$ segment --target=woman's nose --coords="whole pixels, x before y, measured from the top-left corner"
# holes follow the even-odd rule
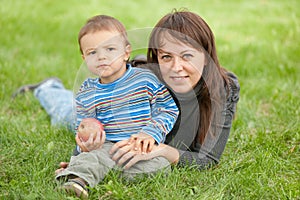
[[[172,68],[173,71],[178,72],[182,70],[183,70],[183,63],[182,59],[178,56],[177,56],[173,58],[175,59],[174,60]]]

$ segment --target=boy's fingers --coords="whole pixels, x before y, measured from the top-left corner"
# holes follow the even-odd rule
[[[88,142],[91,144],[94,140],[95,133],[91,133],[88,139]]]
[[[134,142],[137,138],[137,135],[136,134],[132,134],[128,142],[128,144],[130,144]]]
[[[129,144],[133,143],[134,139],[135,138],[130,137],[128,141],[128,145]]]
[[[81,139],[81,137],[80,139],[78,135],[76,135],[75,139],[77,144],[83,152],[87,151],[87,150],[84,145]]]
[[[66,168],[67,167],[69,163],[67,162],[60,162],[59,166],[62,168]]]
[[[101,140],[101,131],[97,132],[96,135],[95,142],[100,142]]]
[[[80,145],[81,143],[81,141],[78,135],[76,135],[75,139],[77,144]]]
[[[66,169],[64,168],[60,168],[56,170],[55,171],[55,175],[57,175],[64,170]]]
[[[142,148],[142,153],[146,153],[149,145],[150,145],[149,141],[148,140],[144,140],[146,141],[143,141]]]
[[[155,142],[156,141],[152,140],[149,142],[148,149],[147,153],[151,152],[153,149]]]
[[[134,149],[135,151],[136,149],[136,151],[140,149],[141,141],[141,139],[137,138],[135,142]]]
[[[104,143],[106,138],[106,134],[105,131],[102,131],[101,136],[101,143],[103,144]]]

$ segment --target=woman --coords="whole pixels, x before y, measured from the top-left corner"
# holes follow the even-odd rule
[[[147,57],[149,64],[143,66],[151,69],[168,87],[180,109],[180,115],[173,129],[167,136],[165,143],[156,145],[150,153],[145,154],[141,154],[136,151],[130,150],[129,141],[122,141],[115,144],[111,150],[112,158],[117,161],[121,165],[126,163],[125,168],[129,168],[138,161],[150,159],[158,156],[162,156],[169,160],[169,162],[181,166],[193,165],[200,169],[205,169],[219,163],[222,154],[228,139],[238,100],[239,100],[239,85],[236,76],[221,67],[217,55],[214,36],[211,30],[207,24],[201,17],[194,13],[187,11],[175,11],[166,15],[157,23],[152,32],[150,37]],[[43,98],[48,90],[45,89],[44,85],[54,85],[56,93],[55,96],[59,96],[59,90],[66,92],[61,83],[56,80],[50,79],[42,84],[25,86],[19,90],[20,93],[29,89],[33,89],[37,98]],[[100,145],[96,142],[92,143],[80,143],[79,146],[87,152],[97,148]],[[48,110],[54,110],[51,108],[58,105],[50,99],[43,104],[48,106]],[[66,167],[67,163],[61,162],[59,171]],[[68,101],[73,102],[70,96]]]
[[[119,160],[120,165],[129,161],[125,166],[128,168],[138,161],[143,160],[150,159],[157,156],[163,156],[173,163],[180,166],[184,166],[192,164],[201,169],[207,168],[219,163],[222,154],[226,145],[239,98],[239,85],[236,76],[220,66],[217,54],[213,33],[207,24],[201,17],[194,13],[186,11],[176,12],[176,11],[163,17],[156,25],[151,33],[147,57],[152,69],[164,82],[169,88],[177,102],[181,114],[175,126],[168,135],[164,144],[160,144],[150,153],[145,155],[130,151],[126,141],[122,141],[115,144],[111,151],[115,160]]]

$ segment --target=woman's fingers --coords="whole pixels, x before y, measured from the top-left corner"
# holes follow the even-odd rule
[[[130,151],[126,153],[119,159],[117,164],[120,166],[121,165],[122,165],[129,160],[134,156],[136,155],[134,152]]]
[[[132,148],[133,144],[130,145],[128,145],[124,146],[116,151],[113,155],[112,158],[112,160],[116,161],[120,159],[123,155],[130,151],[133,147]]]
[[[128,144],[128,140],[122,140],[124,141],[120,141],[114,144],[110,150],[109,153],[112,154],[113,154],[117,151],[125,146],[129,145]]]
[[[132,166],[138,162],[142,160],[146,160],[150,159],[149,154],[137,154],[133,156],[126,164],[123,168],[126,169],[128,169]]]
[[[124,169],[128,169],[135,164],[140,161],[145,160],[149,160],[156,157],[161,156],[163,156],[163,152],[161,151],[165,148],[161,144],[158,146],[154,144],[152,148],[153,152],[152,150],[150,153],[145,154],[141,154],[137,152],[133,155],[131,159],[128,161],[124,167]]]

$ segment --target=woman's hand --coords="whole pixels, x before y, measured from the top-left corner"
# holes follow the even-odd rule
[[[124,140],[124,141],[117,142],[111,149],[109,153],[113,155],[112,158],[114,161],[118,161],[118,165],[121,165],[125,163],[124,169],[128,169],[133,165],[142,160],[149,160],[156,157],[161,156],[165,157],[171,163],[177,163],[179,158],[179,154],[178,150],[172,147],[165,144],[154,145],[152,151],[149,153],[143,154],[139,151],[132,150],[132,146],[135,144],[128,144],[128,140]]]
[[[94,141],[94,133],[90,134],[89,138],[85,143],[78,135],[78,133],[75,138],[77,144],[80,148],[82,152],[90,152],[90,151],[102,148],[103,143],[104,144],[106,137],[105,131],[99,132],[101,131],[98,131],[96,137]]]
[[[127,140],[123,140],[118,142],[114,144],[109,152],[112,156],[112,158],[114,161],[118,161],[121,158],[128,160],[129,159],[134,155],[136,154],[140,154],[142,152],[135,150],[134,151],[135,143],[130,143],[129,141],[130,139]],[[125,157],[123,156],[126,155]],[[130,152],[132,153],[129,153]]]
[[[135,151],[132,151],[132,150],[122,156],[118,161],[118,165],[122,165],[125,163],[127,164],[122,168],[127,169],[128,169],[135,164],[140,161],[145,160],[149,160],[156,157],[163,156],[164,152],[163,154],[164,147],[163,149],[162,146],[160,146],[154,145],[151,152],[149,153],[139,153]]]

